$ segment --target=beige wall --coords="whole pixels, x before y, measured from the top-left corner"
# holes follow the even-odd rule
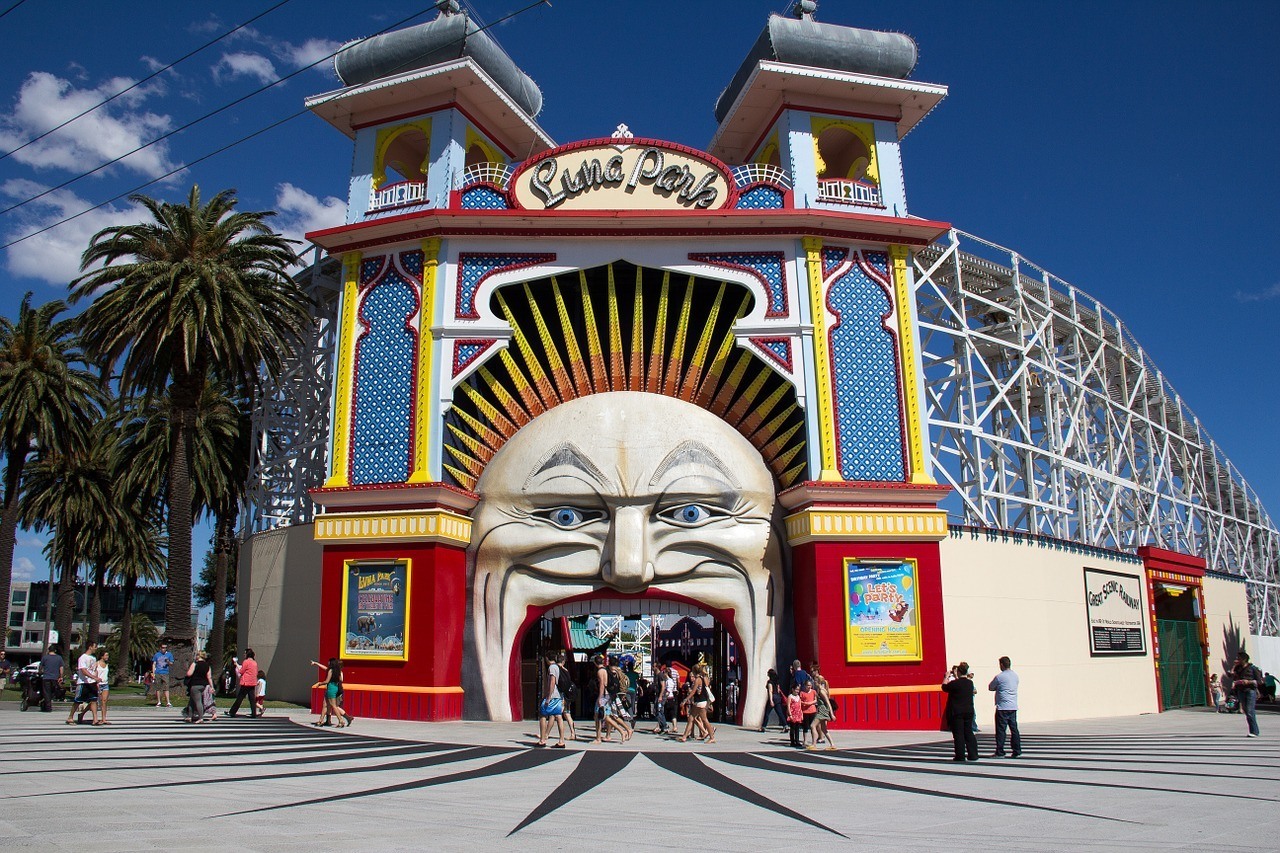
[[[317,654],[321,598],[321,545],[313,540],[313,524],[305,524],[254,535],[242,546],[237,593],[239,645],[253,648],[259,665],[267,670],[268,698],[310,704],[310,685],[316,681],[316,670],[308,664]]]
[[[1242,648],[1249,645],[1249,631],[1246,584],[1241,580],[1232,580],[1206,575],[1203,580],[1203,591],[1208,650],[1208,672],[1220,676],[1233,665],[1236,653]]]
[[[1144,577],[1141,564],[1018,542],[960,533],[940,542],[947,656],[951,665],[965,659],[977,673],[979,725],[989,729],[994,712],[992,694],[985,688],[998,670],[997,658],[1007,654],[1020,678],[1019,722],[1131,715],[1158,711],[1149,618],[1144,619],[1145,656],[1091,657],[1085,608],[1083,568],[1091,568]],[[1143,614],[1150,614],[1144,578],[1142,585]]]

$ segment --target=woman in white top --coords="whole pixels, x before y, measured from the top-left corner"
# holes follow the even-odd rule
[[[110,686],[109,675],[109,652],[104,650],[97,662],[99,720],[104,725],[111,723],[106,719]]]

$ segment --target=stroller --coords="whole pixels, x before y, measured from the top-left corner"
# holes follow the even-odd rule
[[[21,671],[14,678],[19,687],[20,692],[19,709],[24,712],[33,706],[39,706],[43,700],[41,689],[41,677],[37,672]],[[60,682],[56,682],[52,699],[59,702],[65,698],[65,689]]]

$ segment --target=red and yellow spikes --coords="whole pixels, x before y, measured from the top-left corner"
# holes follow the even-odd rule
[[[726,284],[721,282],[716,296],[704,325],[688,369],[678,393],[679,399],[690,402],[707,367],[706,361],[716,323],[726,290]],[[690,292],[692,292],[692,278],[691,280]],[[728,335],[729,340],[732,341],[732,335]]]
[[[470,435],[453,424],[447,424],[449,431],[470,450],[473,457],[481,466],[489,462],[496,451],[481,444],[475,437]],[[471,467],[467,460],[469,457],[458,448],[447,444],[447,449],[466,467]]]
[[[470,491],[474,491],[478,481],[478,477],[462,471],[446,463],[442,467],[461,487]],[[452,449],[449,445],[446,449]]]
[[[489,428],[468,413],[461,407],[455,406],[452,410],[466,425],[479,440],[491,449],[495,451],[505,443],[505,439],[500,435]]]
[[[726,414],[736,391],[740,386],[744,375],[751,364],[752,358],[751,354],[745,349],[739,349],[736,363],[723,383],[715,398],[708,407],[713,412],[722,416]]]
[[[770,375],[769,371],[761,367],[730,410],[725,416],[725,420],[736,427],[740,426],[755,404],[756,399]]]
[[[465,381],[461,386],[464,392],[471,400],[481,415],[493,425],[502,437],[503,442],[516,432],[518,427],[501,412],[480,392]]]
[[[579,283],[583,314],[586,327],[591,393],[598,393],[610,390],[597,322],[586,277],[585,271],[579,271]]]
[[[502,348],[499,353],[500,358],[507,370],[524,405],[528,410],[531,418],[535,418],[544,412],[547,408],[539,397],[532,383],[528,380],[510,352],[508,348]]]
[[[741,425],[743,429],[753,434],[770,414],[781,399],[788,391],[789,387],[783,383],[779,383],[778,387],[764,400],[758,405],[747,411]]]
[[[553,393],[557,404],[575,397],[569,377],[553,338],[548,328],[528,283],[522,285],[542,346],[542,350],[547,360],[548,372],[554,385]]]
[[[540,363],[527,337],[516,321],[506,302],[503,293],[499,290],[496,294],[499,305],[513,332],[513,338],[531,374],[532,382],[545,407],[557,404],[561,401],[556,397],[554,389],[543,371]]]
[[[573,328],[557,279],[552,276],[552,290],[562,334],[568,356],[569,366],[572,372],[574,384],[572,397],[577,397],[592,393],[591,384],[586,365]]]
[[[633,307],[633,316],[632,337],[627,379],[627,391],[644,391],[644,322],[642,269],[637,267],[636,271]]]
[[[478,375],[485,384],[486,388],[496,399],[503,412],[511,418],[517,428],[522,427],[530,421],[531,417],[506,388],[492,374],[485,365],[478,369]]]
[[[798,410],[798,404],[793,402],[779,413],[747,436],[748,440],[757,447],[765,446],[789,416]]]
[[[650,393],[661,393],[666,330],[666,323],[670,300],[670,272],[664,272],[660,292],[656,323],[651,344],[649,361],[644,390]]]
[[[608,292],[609,356],[609,391],[624,391],[627,387],[618,300],[613,265],[608,266]],[[585,283],[585,272],[581,278]]]
[[[676,397],[684,375],[683,355],[686,343],[689,318],[691,313],[695,278],[691,275],[687,284],[680,316],[678,320],[671,352],[668,358],[663,389],[664,396]]]
[[[771,467],[784,455],[783,450],[792,436],[803,426],[803,422],[798,422],[776,437],[761,449],[762,456]],[[803,442],[797,442],[794,448],[787,448],[786,453],[791,454],[785,457],[787,462],[794,454],[793,450],[803,446]]]
[[[794,484],[798,478],[803,472],[806,466],[804,461],[779,475],[780,482],[783,488],[787,488]]]

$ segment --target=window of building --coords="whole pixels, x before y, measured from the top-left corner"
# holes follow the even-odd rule
[[[24,589],[20,590],[14,590],[11,595],[11,601],[13,605],[24,606],[27,601],[28,591]]]
[[[25,613],[22,611],[10,611],[8,626],[11,627],[21,628],[23,626],[25,618]]]

